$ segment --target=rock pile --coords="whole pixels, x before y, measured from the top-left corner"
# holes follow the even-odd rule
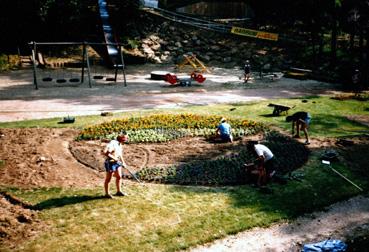
[[[198,29],[193,27],[180,24],[147,14],[142,14],[140,23],[135,27],[133,36],[137,45],[134,49],[148,61],[154,63],[171,63],[175,64],[183,61],[183,55],[195,55],[203,62],[209,65],[216,66],[220,65],[230,67],[242,67],[246,59],[251,60],[253,68],[261,68],[279,70],[288,63],[284,48],[280,47],[277,42],[265,41],[229,34],[219,33],[208,30]]]

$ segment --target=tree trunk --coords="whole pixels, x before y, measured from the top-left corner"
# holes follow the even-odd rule
[[[312,63],[314,67],[317,65],[317,47],[316,49],[317,43],[317,38],[318,36],[315,22],[312,20],[310,24],[311,30],[310,36],[311,36],[312,55]]]
[[[359,53],[360,53],[359,57],[360,65],[362,66],[364,62],[363,63],[364,53],[364,35],[362,29],[360,29],[359,32]]]
[[[318,45],[318,52],[317,57],[316,61],[317,59],[317,64],[320,65],[323,60],[324,62],[324,54],[323,56],[324,52],[323,53],[324,49],[324,35],[323,31],[321,31],[317,33]]]
[[[337,12],[336,8],[334,8],[333,15],[332,20],[333,18],[332,24],[331,41],[331,66],[334,67],[336,63],[337,51]]]
[[[312,62],[315,67],[316,65],[317,52],[316,47],[316,38],[315,31],[311,31],[311,38],[312,54]]]
[[[354,47],[355,33],[353,30],[350,35],[350,40],[349,49],[352,53],[354,51]]]
[[[366,47],[363,56],[364,62],[363,66],[364,69],[363,84],[365,88],[369,88],[369,27],[366,33]]]

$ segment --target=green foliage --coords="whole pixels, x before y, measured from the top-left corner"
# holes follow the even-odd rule
[[[251,162],[255,159],[254,153],[247,150],[246,146],[242,146],[241,151],[227,156],[223,156],[214,160],[197,161],[175,166],[147,168],[141,170],[136,174],[143,180],[164,183],[192,185],[227,185],[244,184],[247,179],[243,164]],[[276,157],[275,164],[276,170],[281,174],[287,173],[299,168],[307,162],[309,154],[309,150],[305,146],[290,138],[282,135],[276,132],[268,132],[264,144],[269,147]]]
[[[9,67],[8,64],[6,55],[0,54],[0,71],[8,70]]]
[[[19,67],[19,57],[16,55],[8,54],[10,55],[0,54],[0,72],[2,71],[6,71],[16,69]]]
[[[135,39],[127,39],[127,49],[135,49],[139,47],[141,43],[141,42]]]

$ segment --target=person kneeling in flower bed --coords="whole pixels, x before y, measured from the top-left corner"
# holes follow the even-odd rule
[[[217,128],[216,132],[217,136],[221,136],[220,137],[223,142],[233,142],[232,129],[230,125],[225,118],[222,118],[218,127]]]
[[[257,181],[256,185],[261,188],[265,188],[268,181],[272,178],[275,173],[274,160],[275,160],[274,155],[269,148],[262,144],[260,144],[256,141],[249,141],[247,145],[248,151],[251,151],[257,155],[257,158],[254,163],[246,164],[244,165],[246,169],[247,176],[257,175]]]
[[[116,179],[116,189],[117,191],[115,195],[118,196],[125,196],[125,194],[121,191],[121,187],[122,167],[125,167],[126,165],[123,158],[123,144],[128,141],[128,134],[124,131],[117,136],[116,140],[112,140],[108,143],[103,152],[106,158],[104,164],[106,172],[105,183],[104,181],[105,197],[108,198],[113,198],[109,192],[109,184],[111,180],[113,173]]]

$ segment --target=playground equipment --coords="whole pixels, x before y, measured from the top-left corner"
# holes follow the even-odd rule
[[[104,62],[101,60],[96,59],[92,59],[91,61],[90,59],[90,68],[92,76],[92,79],[96,82],[104,81],[109,82],[116,82],[117,78],[116,80],[115,72],[112,72],[111,69],[104,66]]]
[[[168,73],[165,77],[165,81],[170,83],[171,85],[190,86],[192,85],[192,81],[195,81],[199,83],[203,83],[206,79],[201,73],[194,72],[193,71],[189,77],[177,77],[176,75]]]
[[[193,71],[203,73],[205,72],[210,73],[210,72],[206,66],[193,54],[191,55],[187,55],[185,54],[183,55],[184,59],[181,63],[177,64],[176,68],[180,70],[183,68],[187,65],[189,65],[195,70]]]
[[[115,37],[113,35],[113,30],[109,22],[109,18],[108,5],[106,0],[98,0],[98,4],[100,16],[102,24],[103,35],[104,35],[105,46],[98,49],[94,48],[102,53],[98,53],[104,58],[104,60],[107,66],[112,67],[121,67],[119,66],[123,64],[123,62],[120,56],[120,46],[117,45]],[[94,44],[93,47],[98,47],[98,45]]]
[[[266,63],[266,64],[261,63],[259,67],[259,72],[258,76],[260,80],[273,82],[276,81],[280,80],[284,75],[282,72],[277,72],[273,71],[272,66],[270,63]]]
[[[36,89],[38,89],[39,82],[54,83],[63,84],[73,83],[75,84],[80,83],[80,84],[84,83],[85,75],[87,73],[89,87],[92,88],[92,79],[95,80],[103,79],[106,81],[112,81],[117,82],[118,76],[118,71],[121,70],[123,74],[124,85],[127,86],[126,82],[125,69],[123,54],[121,49],[122,45],[119,43],[111,44],[117,47],[120,53],[120,61],[123,64],[114,64],[112,68],[106,68],[106,62],[102,59],[100,59],[100,72],[92,77],[92,70],[94,69],[95,65],[91,63],[90,57],[101,57],[96,53],[93,55],[90,54],[95,50],[90,50],[90,48],[100,46],[106,47],[110,44],[104,43],[70,42],[41,43],[37,42],[31,42],[32,50],[33,76],[33,81]],[[105,70],[105,74],[101,74],[102,69]]]
[[[80,66],[82,63],[82,54],[80,49],[72,48],[59,48],[59,50],[56,50],[55,46],[49,45],[42,48],[42,53],[40,49],[37,52],[35,61],[38,69],[38,73],[41,78],[41,82],[54,82],[59,84],[66,83],[80,83],[81,81],[79,74],[79,72],[76,72],[76,65]],[[70,50],[73,55],[69,55],[69,58],[67,58],[59,52],[67,51],[65,50]]]

